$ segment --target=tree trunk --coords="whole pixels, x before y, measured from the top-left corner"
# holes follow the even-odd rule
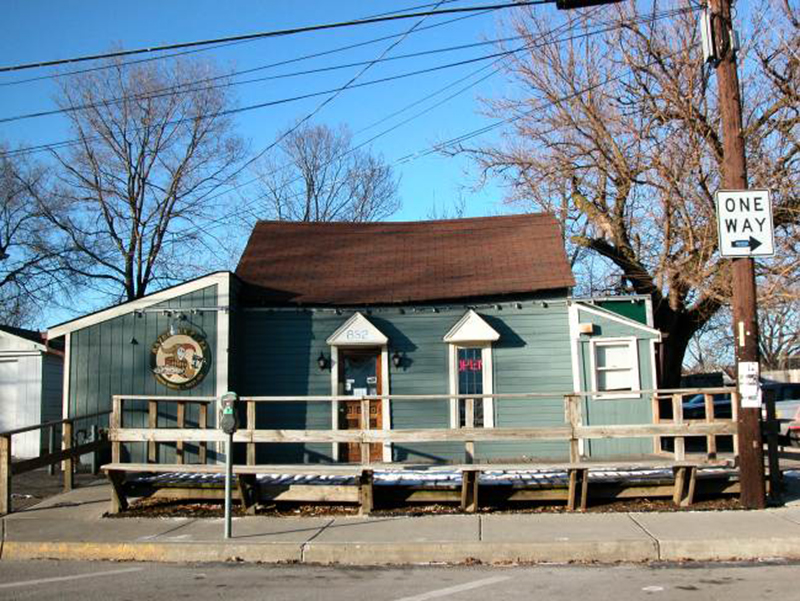
[[[695,323],[689,324],[686,319],[671,310],[657,311],[655,317],[655,327],[662,332],[662,342],[660,346],[658,361],[659,366],[658,381],[658,388],[662,389],[679,388],[681,379],[683,361],[688,345],[698,327]]]

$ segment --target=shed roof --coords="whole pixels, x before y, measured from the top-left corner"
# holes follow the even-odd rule
[[[551,214],[516,215],[435,221],[364,223],[308,223],[261,221],[256,224],[235,273],[259,301],[272,304],[360,305],[365,304],[394,304],[529,293],[571,287],[574,282],[564,248],[559,224]]]

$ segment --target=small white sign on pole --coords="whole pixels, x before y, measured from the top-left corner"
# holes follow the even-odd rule
[[[720,256],[734,258],[739,257],[774,256],[774,244],[772,206],[769,190],[748,190],[730,191],[720,190],[715,194]]]
[[[759,384],[759,362],[738,362],[738,388],[740,395],[742,408],[761,408],[761,392]]]

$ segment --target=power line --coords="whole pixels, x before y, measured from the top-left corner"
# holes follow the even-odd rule
[[[257,40],[244,40],[235,42],[203,47],[186,51],[167,54],[111,64],[105,64],[87,68],[59,73],[53,73],[46,75],[5,82],[0,82],[0,87],[14,86],[39,81],[74,76],[118,67],[122,68],[138,64],[224,48],[247,43]],[[358,43],[336,48],[332,50],[315,53],[274,63],[255,69],[266,68],[287,64],[359,47],[398,37],[404,34],[394,34]],[[471,14],[425,27],[416,31],[421,31],[437,27],[460,20],[471,18],[480,14]],[[415,10],[436,5],[436,2],[407,8],[403,10]],[[364,18],[369,18],[398,13],[398,11],[392,11],[369,16]],[[453,3],[461,0],[444,0],[444,3]],[[251,71],[246,70],[238,73],[246,73]],[[218,78],[208,78],[209,81]]]
[[[209,115],[199,115],[199,119],[212,118],[232,115],[308,99],[329,94],[337,94],[347,89],[354,89],[366,87],[462,66],[488,60],[493,60],[512,55],[527,49],[526,45],[514,49],[473,58],[444,64],[358,83],[349,83],[342,87],[307,93],[226,110]],[[39,145],[8,151],[0,156],[13,157],[48,150],[55,150],[82,143],[84,139],[72,139],[52,143]],[[662,18],[695,11],[695,7],[661,12],[657,18]],[[194,120],[189,118],[171,121],[168,125],[178,125],[184,122]],[[605,32],[616,27],[616,26],[587,34],[582,34],[578,37]],[[643,20],[643,16],[631,22]],[[207,88],[200,88],[194,91],[201,91]],[[15,120],[14,117],[7,120]],[[94,137],[87,140],[97,139]]]
[[[439,152],[446,147],[478,136],[493,130],[509,122],[522,117],[524,114],[504,120],[499,121],[466,133],[447,141],[399,158],[394,161],[394,164],[402,164]],[[618,23],[614,25],[595,31],[575,35],[565,38],[558,39],[544,40],[546,38],[552,38],[559,30],[552,30],[541,35],[538,43],[527,45],[522,49],[531,49],[555,43],[559,43],[603,33],[618,28]],[[375,136],[331,160],[337,160],[350,153],[353,152],[370,143],[379,137],[396,129],[409,121],[442,104],[448,100],[473,86],[494,73],[491,73],[477,82],[469,85],[424,111],[422,111],[396,125],[381,132]],[[653,21],[684,13],[694,12],[698,9],[688,8],[661,12],[625,21],[628,24],[645,21]],[[233,215],[234,216],[249,212],[254,205],[266,195],[262,194],[250,200]],[[200,230],[210,236],[209,227],[217,227],[227,222],[231,215],[212,220],[206,227],[200,228]],[[214,194],[208,199],[210,200],[231,192],[242,187],[253,183],[261,178],[257,177],[234,187],[230,190]],[[488,65],[455,82],[450,85],[454,85],[492,65]],[[598,87],[619,79],[623,77],[623,74],[595,86]],[[547,104],[534,108],[530,112],[546,108]],[[571,98],[564,98],[550,104],[556,104]],[[295,178],[294,180],[287,182],[286,186],[290,185],[299,179]],[[571,23],[567,31],[574,29],[574,24]],[[363,129],[368,129],[379,123],[379,121]],[[591,87],[581,93],[591,90],[595,88]],[[278,168],[271,173],[275,173],[282,168]],[[589,12],[583,17],[590,17]],[[601,10],[598,6],[594,11]],[[447,86],[440,91],[447,88]]]
[[[160,98],[177,93],[188,93],[289,78],[322,73],[360,66],[371,66],[377,63],[388,62],[463,50],[520,39],[524,36],[515,36],[507,38],[502,38],[421,51],[395,56],[335,65],[280,74],[245,80],[224,82],[217,85],[202,87],[188,87],[205,82],[223,80],[242,74],[270,68],[278,63],[195,81],[159,89],[152,93],[111,98],[105,99],[95,102],[74,106],[0,118],[0,123],[6,123],[80,111],[119,104],[129,100],[147,100]],[[406,36],[411,32],[407,32],[401,36]]]
[[[262,32],[157,46],[132,50],[127,50],[70,58],[7,66],[0,66],[0,73],[17,71],[90,61],[187,48],[274,37],[280,37],[318,31],[323,31],[355,26],[413,18],[459,13],[501,9],[553,3],[556,0],[523,0],[516,2],[460,8],[450,8],[438,10],[407,13],[308,26]]]

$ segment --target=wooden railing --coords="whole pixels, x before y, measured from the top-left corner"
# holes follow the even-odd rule
[[[148,430],[154,430],[158,428],[158,404],[169,402],[177,405],[176,418],[177,431],[186,432],[186,413],[187,405],[198,405],[199,409],[198,430],[207,430],[209,425],[208,406],[217,399],[209,396],[199,397],[152,396],[142,395],[113,395],[112,400],[112,407],[109,425],[110,431],[114,432],[122,430],[124,401],[146,401],[148,405]],[[178,437],[168,442],[175,442],[176,448],[176,462],[181,465],[185,460],[185,442],[189,439]],[[147,458],[149,463],[158,463],[158,440],[147,440]],[[207,443],[216,439],[195,440],[198,444],[198,458],[200,463],[205,464],[207,460]],[[119,463],[121,456],[121,441],[108,437],[111,441],[112,455],[112,462]]]
[[[575,464],[581,461],[581,441],[596,439],[647,438],[675,437],[674,460],[684,461],[686,453],[684,441],[686,437],[706,437],[708,460],[716,458],[716,436],[733,436],[736,450],[738,397],[733,389],[725,388],[659,391],[653,390],[634,391],[628,394],[651,396],[655,399],[668,395],[672,402],[673,418],[666,422],[656,411],[653,424],[609,425],[585,425],[582,416],[582,397],[608,396],[602,392],[469,395],[378,395],[358,397],[348,396],[282,396],[244,397],[239,401],[245,405],[245,422],[234,436],[233,441],[247,445],[246,460],[248,465],[256,465],[256,445],[260,443],[356,443],[360,445],[362,463],[369,464],[369,444],[381,443],[464,442],[465,462],[472,463],[475,458],[475,443],[493,441],[564,441],[569,443],[570,461]],[[127,396],[114,395],[109,438],[112,444],[112,462],[120,463],[122,443],[148,443],[148,462],[156,463],[158,443],[176,443],[178,463],[184,462],[183,445],[190,442],[202,445],[198,460],[205,464],[207,457],[205,451],[207,443],[226,441],[226,435],[219,430],[208,428],[208,404],[215,399],[208,397],[177,397]],[[336,429],[322,430],[256,429],[256,407],[258,403],[277,404],[289,402],[336,403],[359,401],[361,405],[360,428],[345,430]],[[466,424],[463,428],[401,429],[386,430],[369,428],[369,403],[376,401],[397,401],[428,402],[455,399],[464,400]],[[535,408],[535,402],[560,396],[564,398],[565,418],[563,425],[544,427],[474,428],[474,402],[480,399],[531,401]],[[124,403],[130,400],[148,400],[148,428],[126,428],[123,423]],[[706,417],[702,420],[686,420],[683,416],[683,397],[698,394],[706,394]],[[177,403],[177,428],[157,428],[158,403]],[[714,416],[713,394],[727,393],[732,395],[733,417],[728,420]],[[185,405],[199,402],[202,415],[199,428],[185,429]],[[613,398],[601,402],[614,403]]]
[[[60,420],[55,420],[7,431],[0,432],[0,514],[11,513],[11,500],[12,476],[24,473],[47,466],[51,467],[50,472],[54,473],[52,468],[59,462],[63,462],[64,491],[72,490],[74,483],[74,472],[76,460],[83,454],[95,453],[108,445],[108,441],[100,435],[96,423],[91,426],[92,440],[77,445],[75,424],[80,422],[94,419],[111,414],[111,411],[102,411],[81,416]],[[13,451],[13,436],[42,429],[49,433],[48,453],[29,459],[12,461]],[[56,431],[60,426],[62,433],[62,449],[55,449]]]

